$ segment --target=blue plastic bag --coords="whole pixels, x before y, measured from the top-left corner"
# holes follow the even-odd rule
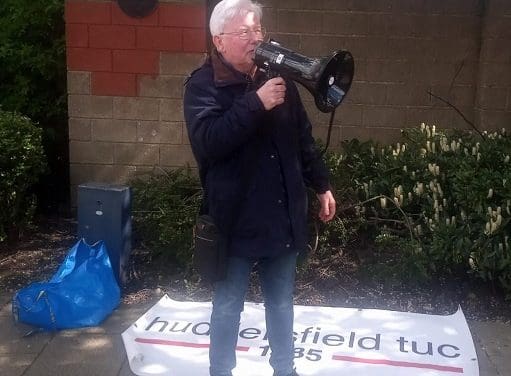
[[[15,320],[47,330],[65,329],[99,325],[120,303],[120,290],[113,272],[106,248],[103,241],[98,242],[91,246],[81,239],[72,247],[58,270],[49,282],[43,282],[33,283],[17,292],[14,297],[12,307]]]

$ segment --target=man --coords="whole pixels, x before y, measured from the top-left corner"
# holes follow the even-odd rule
[[[210,29],[215,49],[202,67],[193,73],[187,82],[184,98],[184,112],[192,149],[198,164],[209,214],[228,241],[227,276],[214,285],[213,308],[211,317],[210,376],[229,376],[236,365],[235,351],[238,335],[240,317],[251,270],[256,265],[264,297],[268,339],[271,350],[270,363],[276,376],[296,375],[293,359],[293,295],[297,254],[305,250],[307,242],[307,185],[316,191],[321,206],[319,217],[325,222],[331,220],[335,214],[335,201],[329,187],[328,174],[316,148],[311,133],[311,126],[294,83],[278,77],[265,81],[253,62],[255,48],[264,38],[265,32],[261,25],[262,10],[259,5],[249,0],[222,0],[213,10],[210,21]]]

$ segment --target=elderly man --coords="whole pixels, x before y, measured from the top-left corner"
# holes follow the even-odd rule
[[[211,317],[210,376],[229,376],[236,365],[235,351],[238,335],[239,323],[250,274],[255,265],[257,269],[264,298],[268,339],[271,350],[270,362],[276,376],[298,375],[294,369],[293,318],[293,295],[295,280],[297,254],[307,249],[307,185],[316,191],[321,206],[319,218],[328,222],[335,214],[335,201],[329,187],[328,173],[311,137],[311,126],[294,83],[278,77],[267,80],[256,68],[253,61],[255,49],[265,36],[265,29],[261,26],[262,8],[249,0],[222,0],[213,10],[210,21],[210,29],[215,49],[202,66],[192,74],[187,82],[184,99],[185,119],[192,149],[198,165],[204,191],[205,207],[227,241],[226,277],[214,284],[213,308]]]

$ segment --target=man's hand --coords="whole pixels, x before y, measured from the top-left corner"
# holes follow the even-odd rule
[[[277,106],[283,103],[285,99],[285,95],[286,87],[284,79],[281,77],[275,77],[265,82],[256,92],[264,106],[267,111],[272,109]]]
[[[318,200],[319,198],[321,208],[319,213],[319,217],[323,222],[327,222],[331,220],[335,216],[336,208],[336,203],[334,198],[330,190],[329,190],[322,194],[317,194]]]

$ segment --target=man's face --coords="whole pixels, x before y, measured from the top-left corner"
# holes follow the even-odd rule
[[[238,16],[226,24],[224,30],[220,35],[214,36],[213,41],[217,49],[222,55],[233,67],[242,72],[246,73],[250,73],[254,65],[253,61],[255,48],[263,38],[261,34],[254,31],[261,31],[260,19],[252,12],[243,17]]]

